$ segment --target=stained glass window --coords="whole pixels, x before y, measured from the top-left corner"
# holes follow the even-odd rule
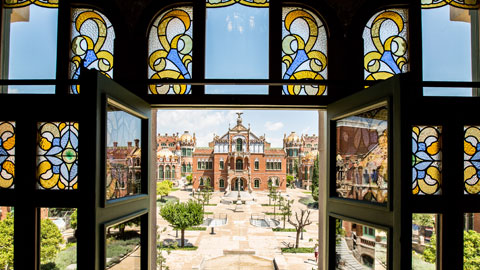
[[[98,70],[109,78],[113,78],[113,57],[115,33],[113,27],[108,18],[98,11],[91,9],[84,9],[76,8],[72,10],[72,16],[70,62],[70,77],[73,79],[78,79],[81,65],[89,69],[94,69]],[[79,85],[71,85],[71,93],[75,94],[79,94]]]
[[[480,126],[465,126],[464,129],[464,174],[465,190],[465,194],[480,194],[480,130]]]
[[[28,6],[32,4],[44,7],[54,8],[58,8],[58,6],[59,0],[4,0],[4,7],[11,8],[15,8]]]
[[[471,9],[476,9],[480,7],[480,2],[477,0],[423,0],[421,1],[422,5],[422,8],[425,9],[441,7],[446,5],[450,5],[458,8]]]
[[[267,0],[208,0],[206,1],[207,5],[207,8],[216,7],[224,7],[232,5],[237,4],[237,3],[242,5],[254,7],[268,7],[269,5],[269,1]]]
[[[38,189],[69,190],[77,189],[78,173],[78,130],[79,124],[76,122],[40,122],[38,126],[37,166],[37,171]]]
[[[13,188],[14,184],[15,172],[15,122],[0,122],[0,188]]]
[[[149,36],[148,53],[148,77],[151,79],[162,79],[166,78],[177,79],[192,79],[192,48],[193,44],[192,35],[192,15],[193,11],[192,7],[178,7],[165,12],[156,18],[150,30]],[[190,94],[191,85],[149,85],[149,94]]]
[[[282,78],[286,80],[300,80],[304,79],[321,80],[327,79],[327,36],[325,28],[321,20],[313,13],[303,8],[291,7],[284,7],[282,13]],[[289,85],[283,87],[283,94],[288,95],[327,95],[326,86],[300,85]]]
[[[388,201],[388,184],[389,180],[388,173],[388,108],[383,105],[376,108],[337,120],[336,123],[337,138],[336,153],[336,173],[337,193],[339,197],[373,202],[384,203]]]
[[[368,22],[363,32],[364,46],[364,75],[366,80],[381,80],[386,79],[396,74],[407,72],[409,64],[408,57],[409,57],[408,48],[408,14],[407,9],[387,9],[376,13]]]
[[[414,126],[412,129],[412,193],[415,195],[436,195],[441,193],[441,184],[442,176],[441,172],[442,168],[442,136],[442,126]]]

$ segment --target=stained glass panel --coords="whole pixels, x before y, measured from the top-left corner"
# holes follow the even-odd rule
[[[388,185],[389,181],[388,172],[388,110],[386,106],[383,106],[340,119],[336,121],[336,134],[337,138],[336,153],[336,177],[337,193],[339,197],[373,202],[384,203],[388,201]]]
[[[107,110],[107,138],[106,161],[106,200],[121,198],[141,193],[141,119],[119,108],[112,105],[108,105]]]
[[[465,194],[480,194],[480,144],[480,126],[464,126],[464,170]]]
[[[269,5],[269,0],[207,0],[206,3],[207,8],[216,7],[224,7],[232,5],[237,4],[237,3],[242,5],[254,7],[268,7]]]
[[[471,9],[478,9],[480,6],[480,2],[477,0],[423,0],[421,1],[422,5],[421,5],[423,9],[427,9],[441,7],[446,5],[450,5],[458,8]]]
[[[284,7],[282,13],[282,78],[286,80],[300,80],[304,79],[321,80],[327,79],[327,35],[323,23],[318,16],[306,9],[295,7]],[[287,85],[283,87],[283,95],[327,95],[326,86],[300,85]]]
[[[437,195],[441,193],[441,184],[442,176],[441,172],[442,168],[442,139],[441,134],[442,130],[442,126],[413,126],[412,131],[412,193],[415,195]]]
[[[54,8],[58,8],[58,6],[59,0],[4,0],[4,7],[11,8],[13,8],[24,7],[32,4],[44,7]]]
[[[162,79],[166,78],[177,79],[192,79],[192,48],[193,44],[192,33],[192,15],[193,11],[192,7],[178,7],[165,12],[156,18],[150,30],[149,36],[148,55],[148,77],[151,79]],[[191,85],[149,85],[149,94],[190,94]]]
[[[70,190],[77,189],[78,173],[78,130],[79,124],[76,122],[40,122],[38,126],[37,166],[37,184],[39,189],[66,190]]]
[[[408,37],[408,13],[407,9],[387,9],[376,13],[367,23],[363,33],[364,45],[364,75],[366,80],[380,80],[387,79],[396,74],[407,72],[409,68]]]
[[[0,122],[0,188],[14,188],[15,168],[15,122]]]
[[[80,74],[80,68],[82,64],[85,68],[98,70],[109,78],[113,78],[113,57],[115,33],[113,27],[108,18],[98,11],[91,9],[84,9],[76,8],[72,10],[72,23],[70,59],[70,77],[73,79],[78,79]],[[79,85],[71,85],[71,93],[76,94],[80,92]]]
[[[384,270],[389,269],[387,264],[388,242],[388,238],[387,231],[377,228],[359,223],[355,223],[347,220],[336,219],[336,226],[335,269],[341,270],[348,269],[363,269]]]

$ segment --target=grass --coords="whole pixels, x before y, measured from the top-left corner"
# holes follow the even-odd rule
[[[178,202],[179,200],[180,199],[174,196],[164,196],[161,198],[157,198],[157,202],[161,202],[160,203],[164,204],[171,201],[174,202]]]
[[[312,196],[306,196],[308,197],[304,197],[300,199],[299,198],[299,202],[305,205],[309,208],[319,209],[318,208],[318,202],[315,201]]]
[[[215,213],[212,212],[204,212],[204,215],[211,215]]]
[[[206,231],[206,227],[189,227],[184,230],[188,231]]]
[[[299,248],[281,248],[283,254],[284,253],[314,253],[314,248],[301,247]]]
[[[106,257],[111,259],[107,264],[107,266],[109,266],[120,262],[123,256],[133,251],[134,248],[140,244],[140,239],[139,237],[135,237],[127,240],[117,240],[113,238],[108,238],[107,240]]]
[[[217,204],[205,204],[205,206],[217,206]]]
[[[307,194],[312,194],[312,192],[310,191],[302,191],[302,193]]]
[[[265,215],[271,215],[282,216],[281,213],[282,212],[276,212],[275,214],[272,212],[264,212]]]
[[[266,204],[261,204],[261,206],[278,206],[280,205]]]
[[[167,250],[179,250],[194,251],[198,249],[198,247],[196,246],[188,246],[182,247],[174,245],[171,245],[167,246],[163,246],[162,249]]]
[[[296,232],[296,229],[292,228],[272,228],[272,231],[277,232]],[[303,232],[306,232],[305,228],[304,230],[303,228]]]
[[[180,188],[172,188],[171,191],[172,192],[180,190]]]

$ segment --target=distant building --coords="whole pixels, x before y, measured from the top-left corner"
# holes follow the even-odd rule
[[[237,124],[221,136],[215,135],[207,147],[197,147],[195,134],[191,135],[187,130],[180,137],[178,133],[170,135],[157,135],[157,148],[158,180],[175,180],[192,174],[193,188],[198,189],[203,187],[209,183],[217,191],[232,191],[236,190],[253,191],[267,191],[269,182],[281,190],[286,190],[286,175],[290,174],[296,176],[301,186],[308,188],[311,184],[311,173],[318,151],[318,137],[314,135],[310,136],[306,135],[298,136],[293,132],[288,137],[284,134],[284,148],[272,148],[270,143],[266,141],[265,136],[257,136],[250,129],[245,127],[242,122],[241,113],[238,113]]]
[[[141,151],[138,138],[133,146],[131,141],[127,143],[127,146],[118,146],[118,142],[113,142],[113,147],[107,147],[106,181],[106,195],[107,199],[112,199],[119,198],[140,193],[141,171]]]

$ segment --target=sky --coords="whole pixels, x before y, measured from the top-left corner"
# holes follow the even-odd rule
[[[243,112],[242,117],[242,123],[247,129],[250,123],[251,130],[255,135],[260,136],[265,135],[267,142],[270,142],[272,147],[283,148],[283,137],[285,133],[288,136],[293,130],[298,134],[318,134],[318,112],[305,110],[301,111],[285,110],[159,110],[157,116],[157,134],[159,133],[163,136],[167,133],[170,135],[178,132],[181,136],[186,130],[192,134],[195,133],[198,147],[207,147],[209,142],[213,140],[214,134],[221,136],[228,133],[229,124],[232,129],[237,123],[237,116],[236,112]]]
[[[257,79],[268,78],[269,48],[268,34],[269,10],[265,8],[254,8],[237,4],[224,8],[207,8],[206,65],[206,78],[244,78]],[[463,22],[450,22],[441,25],[442,20],[448,20],[450,7],[445,7],[428,10],[422,10],[424,48],[423,52],[424,80],[454,80],[467,81],[471,80],[470,61],[470,24]],[[51,79],[55,78],[57,35],[57,10],[30,5],[30,22],[16,22],[11,24],[9,79],[31,78],[44,79]],[[269,89],[265,86],[208,86],[205,93],[237,93],[241,91],[245,94],[266,94]],[[40,93],[53,92],[53,87],[37,86],[29,89],[25,86],[10,86],[8,90],[12,93],[20,92],[25,93],[35,92]],[[424,94],[449,95],[470,95],[470,89],[456,89],[452,90],[433,89],[426,89]],[[436,26],[435,31],[431,26]]]

